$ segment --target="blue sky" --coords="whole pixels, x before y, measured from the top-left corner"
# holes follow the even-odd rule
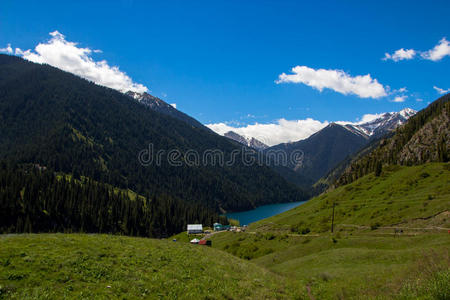
[[[93,61],[106,60],[109,66],[117,66],[137,83],[147,86],[151,93],[165,100],[204,123],[224,123],[236,126],[258,123],[276,123],[278,119],[301,120],[309,118],[320,121],[355,121],[363,115],[399,110],[408,107],[419,110],[441,95],[434,87],[450,89],[450,56],[444,56],[438,60],[430,60],[430,51],[445,38],[450,41],[450,1],[322,1],[206,1],[25,1],[3,0],[0,4],[0,48],[7,47],[34,50],[39,43],[47,43],[52,37],[48,34],[56,30],[64,35],[64,40],[77,43],[77,47],[99,49],[103,52],[88,54]],[[374,80],[383,87],[386,96],[365,97],[355,94],[353,88],[346,94],[326,86],[319,92],[316,83],[275,83],[281,73],[292,74],[291,68],[302,65],[312,70],[313,81],[323,79],[314,77],[318,69],[343,71],[348,78],[370,74],[370,80]],[[415,50],[415,58],[396,61],[382,59],[386,53],[392,54],[402,48]],[[392,102],[398,96],[407,96],[403,102]],[[405,86],[406,92],[397,91]]]

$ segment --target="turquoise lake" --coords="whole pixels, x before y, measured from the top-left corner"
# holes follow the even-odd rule
[[[243,225],[247,225],[256,221],[270,217],[274,215],[279,214],[296,207],[306,202],[307,201],[302,201],[296,202],[273,204],[258,207],[255,209],[246,211],[231,213],[227,213],[226,216],[233,219],[239,220],[241,226]]]

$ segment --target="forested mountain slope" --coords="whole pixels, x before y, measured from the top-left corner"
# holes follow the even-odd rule
[[[202,128],[209,131],[210,129],[202,124],[200,122],[186,114],[180,111],[171,105],[167,103],[161,99],[147,93],[138,93],[129,91],[124,94],[136,100],[140,103],[160,113],[165,114],[177,119],[181,120],[194,127],[198,128]]]
[[[362,149],[362,154],[355,157],[338,180],[337,185],[347,184],[365,175],[375,171],[379,173],[384,165],[416,165],[431,162],[448,162],[450,155],[450,93],[433,102],[426,108],[419,112],[408,120],[404,125],[398,128],[392,136],[378,141],[375,145],[370,145],[373,150],[367,151]]]
[[[217,149],[223,152],[225,161],[230,160],[231,152],[242,149],[227,139],[209,131],[189,126],[184,122],[156,112],[140,104],[124,94],[95,84],[47,65],[35,64],[13,56],[0,55],[0,159],[11,165],[26,163],[38,164],[50,170],[71,174],[76,178],[83,176],[124,189],[129,188],[140,194],[152,197],[169,197],[189,203],[197,203],[215,210],[234,210],[245,209],[268,203],[298,201],[306,197],[303,191],[288,183],[268,167],[253,165],[248,166],[238,159],[229,166],[209,163],[190,166],[184,163],[186,151],[191,150],[201,154],[210,149]],[[137,158],[141,150],[148,149],[151,143],[154,153],[160,150],[164,151],[160,164],[156,164],[156,158],[146,167]],[[171,150],[180,151],[181,155],[178,159],[182,166],[170,165],[166,154]]]

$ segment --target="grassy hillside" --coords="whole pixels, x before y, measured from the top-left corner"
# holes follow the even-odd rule
[[[40,235],[0,235],[0,296],[6,298],[24,299],[31,298],[146,298],[274,299],[450,299],[450,236],[447,231],[449,224],[449,163],[434,163],[425,165],[384,170],[380,176],[368,175],[352,183],[315,198],[300,207],[254,224],[244,233],[223,232],[212,235],[213,248],[188,244],[188,235],[177,234],[178,242],[103,235],[44,234]],[[336,230],[332,235],[329,231],[332,200],[337,202],[335,210]]]
[[[222,233],[212,236],[213,247],[223,250],[270,270],[301,287],[307,287],[315,299],[447,299],[450,295],[450,260],[448,250],[450,246],[450,235],[446,233],[436,233],[404,234],[397,236],[383,232],[352,231],[337,234],[303,235],[253,232],[247,233]]]
[[[323,232],[330,231],[333,207],[335,202],[335,225],[340,229],[360,225],[374,228],[382,226],[401,226],[402,223],[419,222],[416,218],[427,218],[449,210],[450,206],[450,163],[432,163],[423,165],[410,167],[392,166],[383,169],[380,177],[370,174],[354,182],[323,194],[292,210],[252,224],[252,229],[269,230],[283,230],[301,233],[307,231],[316,232]],[[439,224],[434,224],[435,226],[450,227],[450,218],[443,218]],[[430,218],[430,222],[436,219]]]
[[[450,163],[431,163],[425,165],[410,167],[395,166],[384,170],[379,177],[370,174],[350,184],[336,189],[315,198],[303,205],[281,214],[252,224],[246,233],[236,233],[228,232],[216,234],[211,237],[214,247],[268,269],[294,282],[299,286],[306,286],[310,295],[316,299],[450,299],[450,236],[447,232],[450,228]],[[333,201],[335,204],[335,232],[330,232]]]
[[[136,299],[140,298],[201,299],[230,299],[297,298],[296,289],[288,282],[284,282],[281,277],[260,267],[217,250],[206,247],[171,241],[102,235],[50,234],[26,235],[0,235],[0,298],[25,299],[29,298],[46,299],[54,299],[71,298],[75,299],[88,298],[104,299],[119,298]]]

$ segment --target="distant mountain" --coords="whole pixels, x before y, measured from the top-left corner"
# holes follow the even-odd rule
[[[268,146],[262,142],[252,137],[250,138],[245,137],[236,133],[232,131],[231,131],[224,133],[224,136],[240,143],[247,146],[257,150],[263,150],[268,148]]]
[[[379,137],[395,129],[400,125],[404,124],[409,118],[417,113],[414,109],[406,108],[398,112],[384,113],[379,117],[375,119],[368,122],[357,124],[350,123],[342,125],[346,128],[356,134],[360,134],[364,136],[369,137],[372,139]]]
[[[398,128],[391,136],[377,140],[370,144],[367,148],[363,149],[352,159],[345,164],[345,171],[343,171],[337,181],[337,185],[341,185],[349,183],[371,172],[381,172],[383,167],[387,165],[416,165],[431,162],[447,162],[450,158],[450,93],[438,99],[422,110],[413,116],[402,126]]]
[[[303,176],[315,182],[324,176],[334,168],[342,161],[353,154],[373,140],[378,138],[394,130],[399,126],[405,123],[410,117],[416,113],[414,110],[407,108],[399,112],[385,113],[379,117],[369,122],[361,123],[357,124],[353,123],[343,124],[332,123],[308,138],[297,142],[280,144],[266,149],[266,151],[272,151],[283,150],[289,155],[295,151],[301,151],[303,154],[303,159],[301,163],[297,164],[290,163],[289,167],[296,172]]]
[[[176,109],[176,108],[162,100],[145,92],[144,93],[140,93],[129,91],[124,94],[136,100],[140,103],[150,108],[155,111],[175,118],[181,120],[190,125],[194,127],[204,129],[209,131],[211,130],[199,122],[195,119],[184,113]]]
[[[303,154],[302,162],[296,163],[289,161],[288,167],[305,177],[309,178],[314,182],[323,176],[333,167],[347,156],[355,152],[367,143],[368,137],[364,135],[358,134],[338,124],[332,123],[308,138],[297,142],[280,144],[266,149],[265,153],[271,152],[284,151],[289,158],[295,150],[296,151]]]

